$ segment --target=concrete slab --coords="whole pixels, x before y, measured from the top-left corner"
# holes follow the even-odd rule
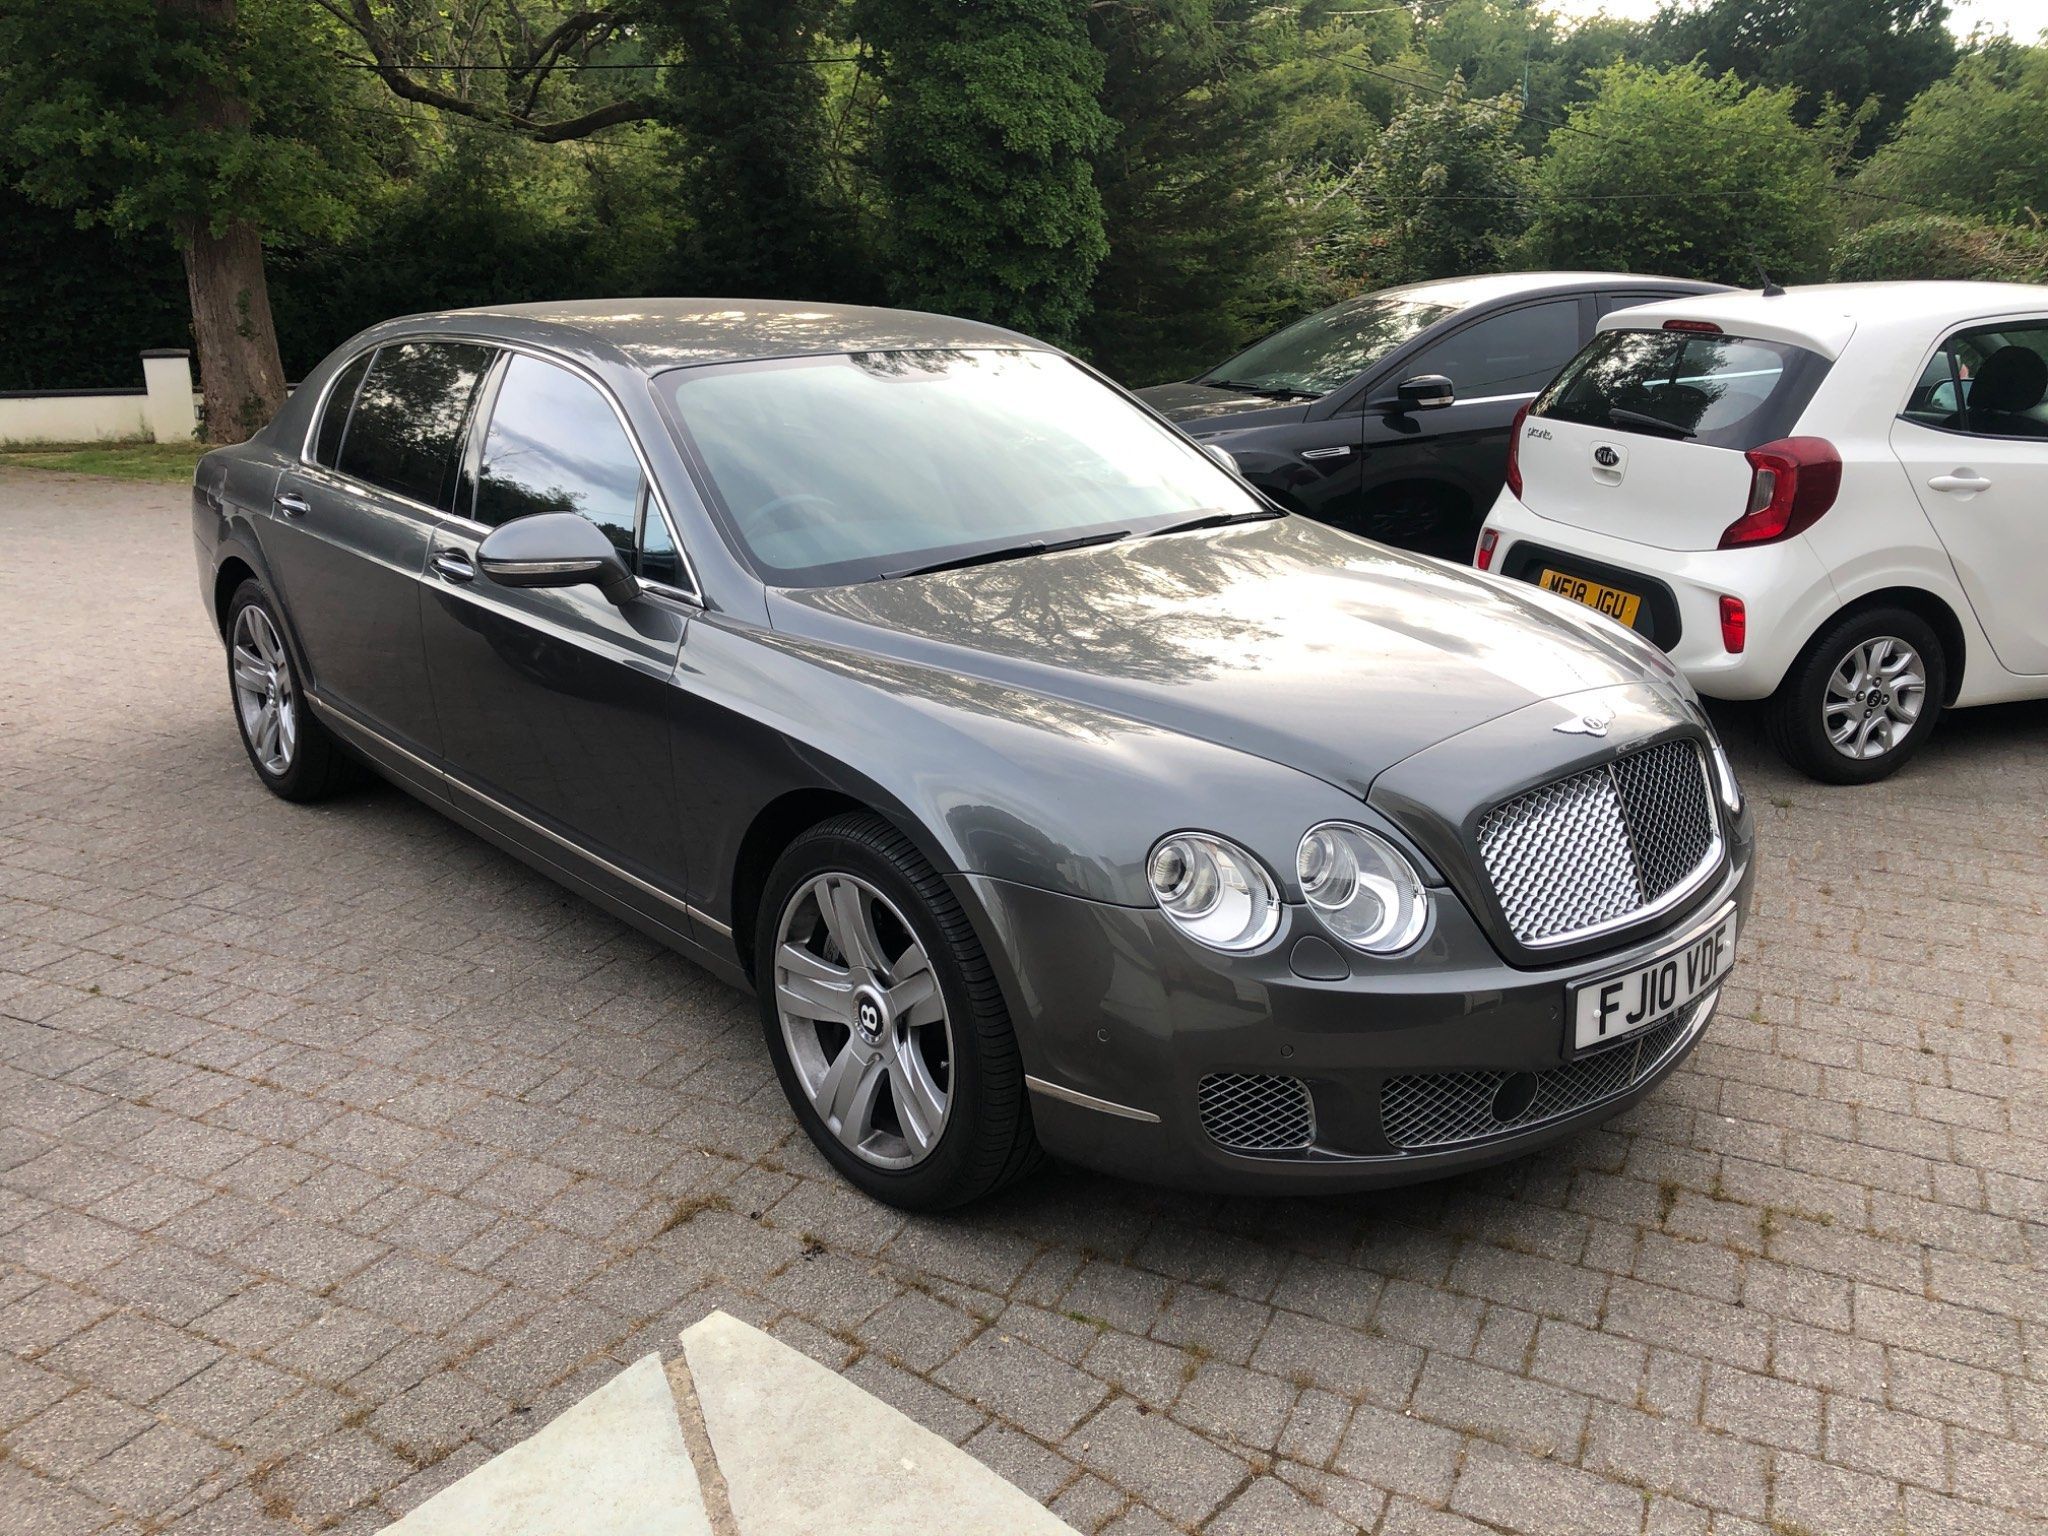
[[[686,1360],[740,1536],[897,1536],[909,1529],[942,1529],[950,1536],[1075,1536],[1074,1529],[961,1450],[802,1354],[720,1311],[713,1313],[681,1334]]]
[[[712,1536],[698,1477],[687,1452],[672,1393],[660,1357],[650,1353],[523,1442],[508,1449],[388,1527],[385,1536],[565,1536]]]

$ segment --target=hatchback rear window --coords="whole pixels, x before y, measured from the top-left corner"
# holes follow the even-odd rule
[[[1532,406],[1530,416],[1584,424],[1604,430],[1679,438],[1744,451],[1789,435],[1830,365],[1820,354],[1783,342],[1659,329],[1603,331],[1572,360]]]

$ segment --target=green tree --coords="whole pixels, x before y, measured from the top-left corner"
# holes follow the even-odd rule
[[[339,170],[349,160],[349,135],[321,112],[337,95],[318,41],[325,30],[284,0],[40,0],[35,6],[0,7],[0,152],[17,189],[30,199],[124,233],[160,232],[182,253],[210,440],[238,441],[266,422],[283,399],[285,382],[271,316],[264,261],[266,238],[338,230],[350,217]]]
[[[1304,220],[1286,198],[1287,157],[1281,136],[1308,96],[1328,95],[1329,77],[1290,67],[1304,52],[1299,30],[1259,0],[1163,0],[1151,7],[1099,7],[1089,14],[1090,33],[1106,61],[1101,106],[1119,127],[1115,138],[1094,159],[1094,178],[1102,196],[1108,253],[1094,280],[1091,314],[1076,336],[1083,350],[1115,376],[1141,384],[1181,376],[1224,357],[1301,305],[1303,296],[1288,279]]]
[[[1917,215],[1876,222],[1848,236],[1837,251],[1834,274],[1837,281],[1970,280],[2048,283],[2048,235],[2032,229],[2002,228],[1977,220],[1941,215]]]
[[[1766,85],[1796,87],[1802,94],[1793,114],[1802,123],[1818,122],[1828,96],[1853,111],[1874,97],[1871,111],[1860,120],[1860,147],[1868,151],[1899,118],[1914,97],[1950,71],[1958,47],[1948,29],[1950,0],[1666,0],[1652,29],[1653,40],[1674,62],[1698,57],[1714,74],[1730,72]]]
[[[2009,222],[2048,217],[2048,46],[2021,46],[2001,39],[1962,60],[1951,77],[1936,84],[1913,101],[1895,137],[1872,156],[1852,185],[1869,196],[1857,209],[1867,218],[1887,218],[1905,211],[1898,203]]]
[[[1536,177],[1537,215],[1527,246],[1535,261],[1562,268],[1617,269],[1753,284],[1759,262],[1781,281],[1824,277],[1837,223],[1831,168],[1844,156],[1849,129],[1838,111],[1806,129],[1793,119],[1794,91],[1747,86],[1734,76],[1714,77],[1697,63],[1661,71],[1624,63],[1596,72],[1597,94],[1553,133]]]
[[[1520,114],[1513,100],[1473,101],[1466,98],[1461,81],[1455,79],[1438,98],[1414,101],[1397,113],[1376,142],[1362,194],[1385,234],[1373,278],[1385,283],[1498,269],[1528,222],[1529,164],[1514,142]]]
[[[1092,277],[1107,252],[1101,199],[1093,180],[1093,162],[1115,130],[1096,101],[1105,66],[1087,35],[1084,0],[855,0],[858,34],[874,48],[885,97],[872,149],[884,222],[883,257],[892,293],[899,301],[1002,323],[1056,341],[1072,337],[1087,311]]]
[[[832,195],[825,83],[816,64],[818,37],[835,8],[835,0],[654,0],[655,36],[676,57],[666,72],[665,117],[678,128],[678,199],[690,225],[685,248],[688,284],[698,291],[741,296],[790,295],[843,296],[863,286],[852,210]]]

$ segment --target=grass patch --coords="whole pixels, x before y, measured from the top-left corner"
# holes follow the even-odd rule
[[[0,448],[0,466],[60,471],[122,479],[170,483],[190,482],[199,457],[208,451],[208,445],[195,442],[166,444],[135,442],[108,443]]]

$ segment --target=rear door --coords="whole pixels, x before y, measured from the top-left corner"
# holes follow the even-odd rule
[[[1523,427],[1519,453],[1524,503],[1541,517],[1614,537],[1672,550],[1712,550],[1728,525],[1745,512],[1752,482],[1747,450],[1790,434],[1828,365],[1819,354],[1781,342],[1665,329],[1603,331],[1538,399]]]
[[[433,758],[439,745],[421,650],[418,588],[434,528],[454,492],[467,417],[494,350],[480,344],[409,340],[387,343],[350,361],[335,377],[302,460],[280,478],[263,547],[303,654],[313,689],[325,703],[422,757]]]
[[[1404,415],[1367,413],[1363,432],[1364,463],[1358,517],[1343,525],[1367,536],[1445,558],[1464,559],[1503,482],[1508,430],[1517,411],[1578,351],[1593,322],[1591,296],[1567,296],[1495,311],[1478,317],[1401,362],[1374,390],[1388,396],[1402,379],[1437,373],[1451,378],[1456,400],[1448,407]],[[1415,498],[1411,489],[1418,483],[1456,489],[1456,497]]]
[[[2048,590],[2041,575],[2048,566],[2048,358],[2048,317],[2028,317],[1965,328],[1944,339],[1891,430],[1890,442],[1944,548],[1999,663],[2009,672],[2030,676],[2048,674]]]
[[[693,605],[680,596],[686,577],[663,509],[653,497],[628,431],[597,382],[561,364],[519,351],[507,355],[486,391],[457,512],[434,536],[422,613],[423,638],[450,784],[474,790],[486,805],[466,807],[544,857],[560,854],[548,844],[564,842],[670,892],[683,889],[671,739],[672,676]],[[605,532],[642,580],[661,584],[620,608],[593,588],[521,589],[497,586],[475,569],[475,550],[490,529],[529,513],[567,510],[582,514]],[[643,905],[644,889],[623,899]]]

